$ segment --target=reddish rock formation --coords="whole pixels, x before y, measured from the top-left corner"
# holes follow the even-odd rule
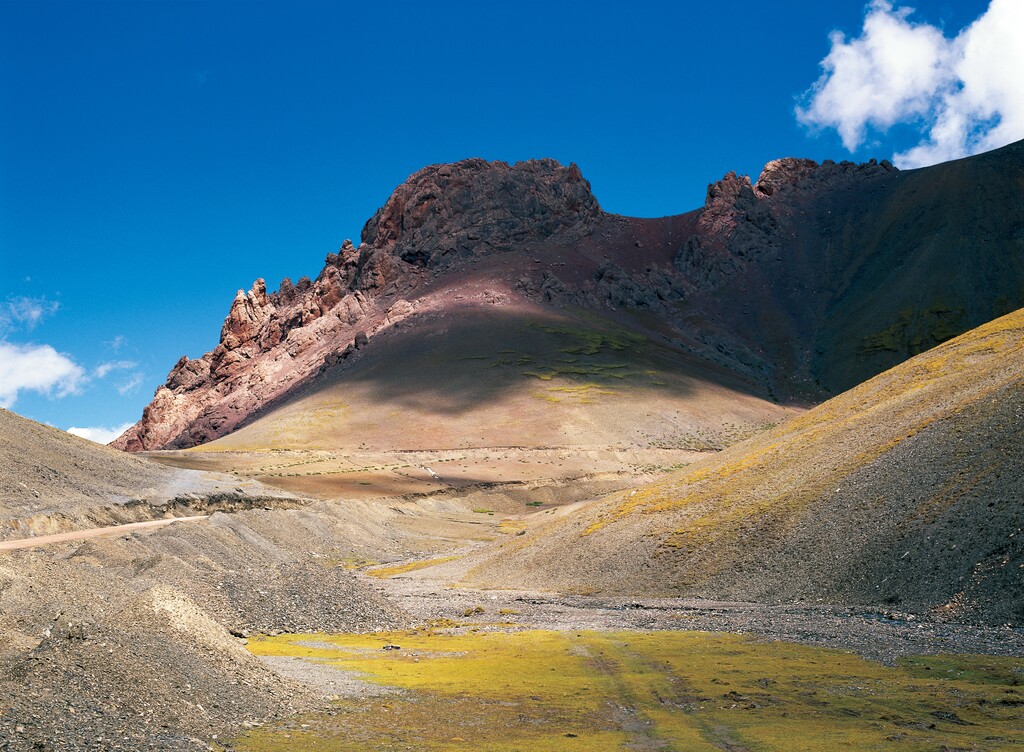
[[[531,242],[545,241],[557,236],[566,243],[578,240],[592,230],[602,211],[576,164],[565,167],[550,159],[522,162],[510,166],[504,163],[472,159],[452,164],[430,166],[412,175],[366,224],[362,233],[362,242],[386,250],[404,261],[433,266],[451,262],[454,258],[509,251]]]
[[[455,259],[511,250],[521,244],[541,244],[558,237],[564,242],[576,241],[590,231],[602,212],[577,166],[563,167],[551,159],[512,164],[472,159],[452,164],[431,166],[412,175],[366,225],[359,248],[346,239],[337,254],[329,254],[317,279],[283,280],[277,293],[268,294],[264,279],[257,279],[249,292],[238,291],[223,326],[218,347],[196,360],[180,359],[138,422],[112,444],[127,451],[194,446],[225,434],[318,374],[353,355],[376,332],[413,316],[414,306],[404,298],[422,283],[418,271],[423,265],[444,266]]]
[[[902,173],[886,161],[861,163],[780,159],[767,164],[756,183],[733,172],[709,186],[704,207],[688,214],[648,221],[604,214],[576,166],[545,160],[508,164],[475,159],[424,168],[410,177],[365,225],[359,248],[346,241],[315,279],[285,280],[269,295],[262,279],[237,294],[225,321],[218,346],[198,360],[180,359],[141,417],[114,445],[129,450],[193,446],[228,433],[328,370],[343,367],[384,328],[414,326],[423,294],[443,295],[469,280],[494,279],[487,286],[549,306],[577,306],[617,317],[622,309],[644,312],[626,323],[736,373],[778,399],[817,400],[847,388],[943,340],[1024,305],[1024,142],[958,162]]]

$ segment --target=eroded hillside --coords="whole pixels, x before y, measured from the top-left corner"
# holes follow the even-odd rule
[[[250,480],[244,480],[221,473],[171,468],[103,446],[0,409],[0,540],[181,515],[228,508],[245,508],[267,504],[273,496],[282,504],[292,502],[291,495]]]
[[[1024,445],[1019,441],[1024,402],[1024,310],[985,325],[910,360],[788,422],[652,485],[616,494],[560,515],[509,544],[472,574],[471,582],[618,593],[683,594],[773,602],[804,600],[837,604],[879,604],[947,619],[1018,623],[1024,614],[1024,514],[1019,495],[1024,483]]]

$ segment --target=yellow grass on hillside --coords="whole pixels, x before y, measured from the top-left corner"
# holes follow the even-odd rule
[[[623,496],[619,502],[593,521],[583,534],[591,534],[610,524],[636,514],[682,513],[683,517],[673,516],[680,524],[666,542],[668,546],[697,547],[724,538],[748,520],[770,515],[782,529],[827,489],[840,485],[846,476],[873,461],[938,420],[951,416],[1024,373],[1024,310],[996,320],[918,356],[813,409],[664,481]]]

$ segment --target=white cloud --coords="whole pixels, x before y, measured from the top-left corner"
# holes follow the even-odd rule
[[[126,430],[131,427],[132,423],[127,423],[113,428],[95,427],[71,427],[67,429],[68,433],[81,437],[100,444],[108,444],[119,436]]]
[[[29,390],[61,397],[78,392],[84,379],[84,371],[66,355],[59,353],[49,345],[21,345],[0,341],[0,407],[10,408],[14,404],[21,391]]]
[[[102,363],[94,369],[94,375],[98,378],[103,378],[108,375],[111,371],[118,370],[128,370],[136,367],[137,363],[130,361],[111,361]]]
[[[18,326],[31,330],[44,319],[53,314],[59,309],[60,305],[58,301],[51,301],[44,297],[34,298],[21,296],[7,299],[0,308],[0,331]]]
[[[983,15],[953,38],[948,38],[935,26],[911,21],[911,8],[894,8],[888,0],[875,0],[868,6],[861,37],[848,40],[839,32],[832,33],[832,50],[821,63],[824,73],[807,93],[807,106],[796,108],[799,122],[815,128],[835,128],[850,152],[862,145],[872,129],[883,132],[900,122],[921,126],[923,137],[918,145],[893,157],[898,165],[909,169],[993,149],[1024,137],[1024,3],[1019,0],[993,0]]]
[[[118,393],[123,396],[137,389],[143,382],[144,378],[142,374],[138,372],[132,374],[129,378],[120,384],[117,388]]]
[[[126,338],[122,335],[117,335],[111,340],[103,343],[104,345],[117,353],[126,343]]]

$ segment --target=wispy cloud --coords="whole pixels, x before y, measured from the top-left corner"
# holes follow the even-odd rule
[[[0,341],[0,407],[11,408],[22,391],[34,391],[59,397],[79,393],[85,378],[84,370],[66,355],[60,353],[48,345],[16,344]]]
[[[100,444],[108,444],[119,436],[126,430],[131,427],[131,423],[127,423],[112,428],[98,427],[71,427],[67,429],[68,433],[81,437]]]
[[[142,373],[137,372],[132,374],[129,378],[117,386],[117,390],[120,395],[124,396],[136,390],[143,382],[144,378]]]
[[[44,297],[33,298],[22,296],[8,298],[0,307],[0,333],[13,328],[34,329],[41,321],[57,312],[60,306],[59,302],[50,300]]]
[[[813,128],[836,128],[846,148],[853,152],[864,143],[872,129],[883,132],[900,122],[920,126],[923,138],[917,145],[892,157],[899,166],[909,168],[923,166],[984,151],[1024,138],[1024,31],[1024,4],[1018,0],[992,0],[984,15],[950,39],[938,27],[912,20],[913,9],[893,6],[888,0],[875,0],[868,5],[860,37],[848,39],[839,31],[831,34],[832,50],[821,63],[824,73],[805,95],[805,105],[796,109],[798,121]]]
[[[103,343],[104,345],[115,353],[120,351],[127,341],[124,335],[117,335],[111,340]]]
[[[134,361],[120,360],[118,361],[110,361],[102,363],[94,369],[94,376],[101,379],[105,377],[111,372],[115,370],[129,370],[134,368],[138,365]]]

